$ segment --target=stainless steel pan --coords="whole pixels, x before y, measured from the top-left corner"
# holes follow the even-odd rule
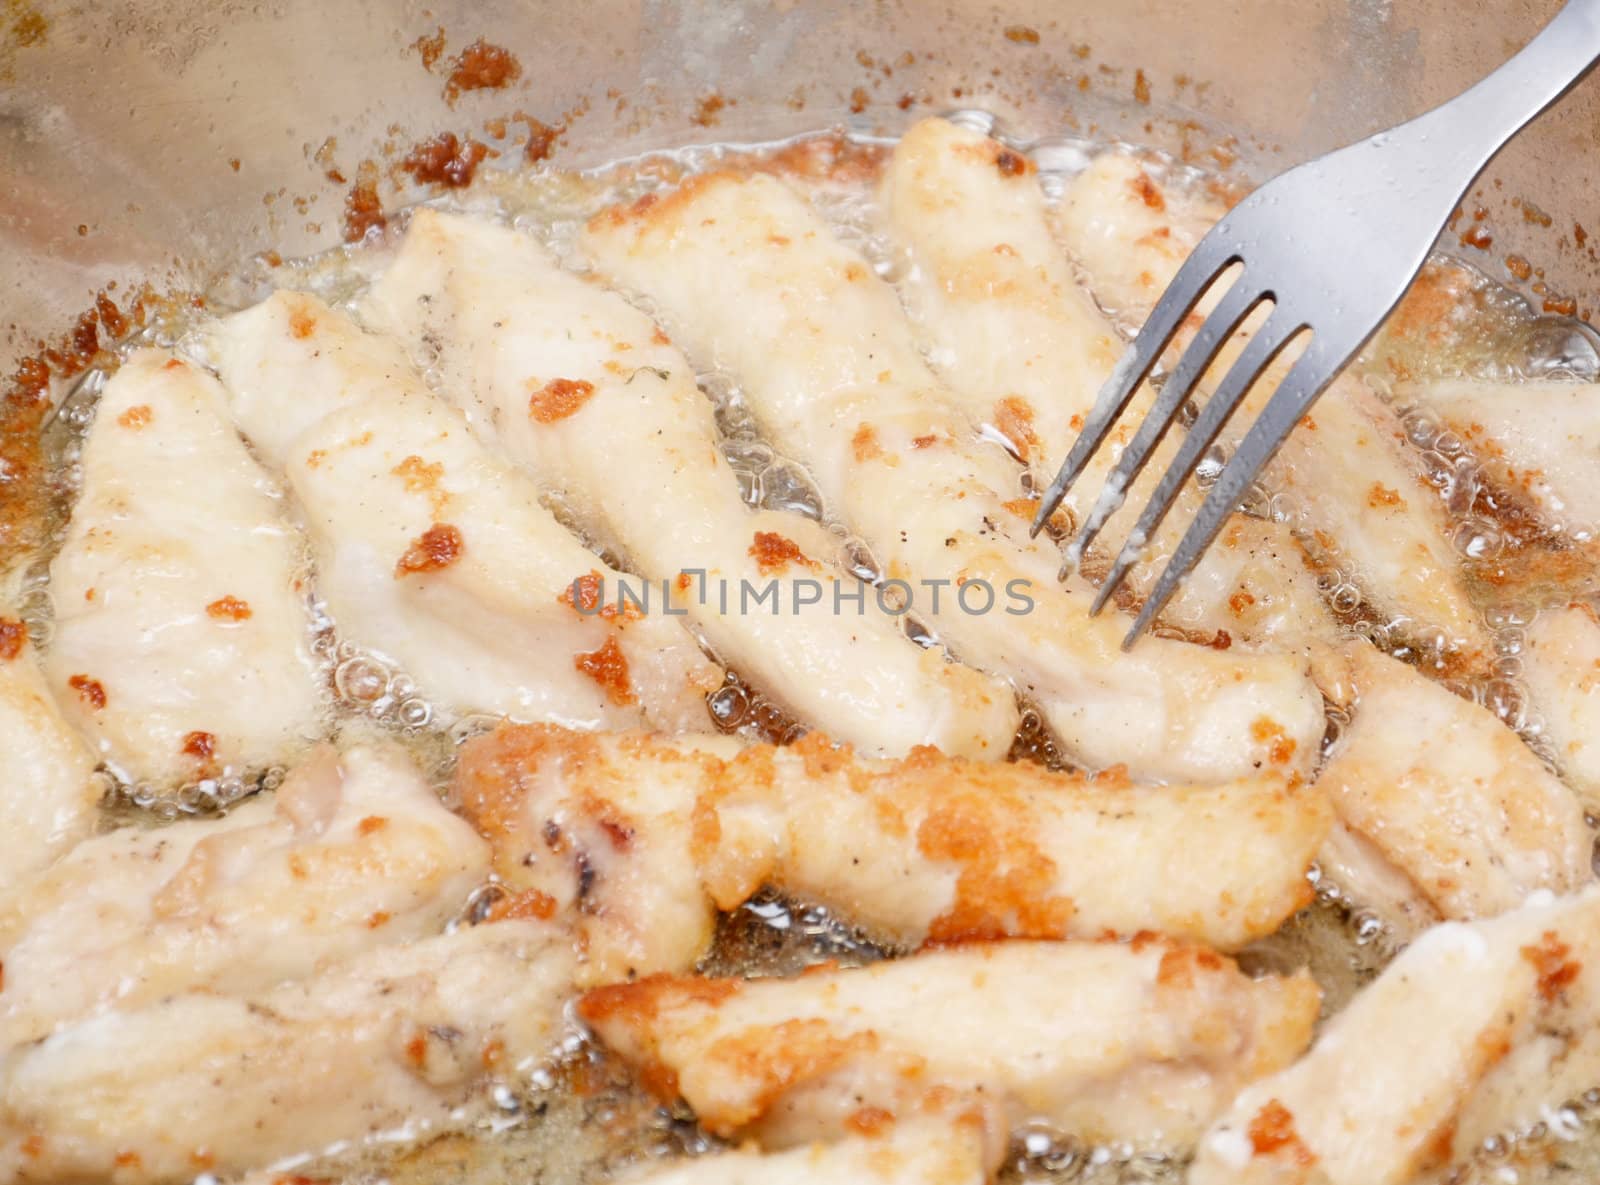
[[[4,0],[0,23],[0,366],[62,327],[110,281],[200,287],[215,270],[265,248],[300,256],[338,241],[344,195],[358,162],[446,130],[484,135],[484,119],[521,110],[552,125],[572,116],[555,160],[576,166],[680,142],[763,138],[836,124],[889,132],[916,115],[955,106],[988,106],[1030,135],[1067,127],[1174,148],[1224,146],[1262,164],[1294,161],[1397,121],[1453,94],[1528,38],[1557,6],[1550,0],[1466,6],[1447,0],[1111,0],[970,2],[807,0],[433,0],[130,0],[112,5],[66,0]],[[1492,247],[1466,253],[1496,272],[1513,252],[1544,272],[1529,279],[1587,309],[1600,285],[1600,262],[1576,241],[1575,223],[1600,231],[1600,86],[1583,87],[1499,160],[1472,200],[1486,208]],[[524,69],[517,84],[446,100],[443,76],[425,69],[414,42],[442,27],[448,43],[435,69],[480,35],[513,51]],[[702,101],[715,94],[728,102],[714,113]]]
[[[916,116],[957,107],[989,108],[1023,137],[1064,131],[1187,151],[1209,166],[1264,173],[1391,125],[1455,94],[1521,45],[1554,12],[1559,0],[1507,0],[1475,7],[1448,0],[998,0],[584,0],[431,0],[123,0],[0,0],[0,373],[65,328],[109,284],[195,291],[259,251],[305,256],[340,242],[346,196],[363,160],[379,164],[385,203],[405,201],[389,172],[398,152],[439,132],[472,133],[516,159],[522,125],[496,123],[519,112],[566,130],[553,151],[555,164],[579,167],[682,143],[767,139],[835,125],[890,134]],[[1446,242],[1491,275],[1586,316],[1600,292],[1600,206],[1600,84],[1583,85],[1496,161],[1468,202],[1482,207],[1486,249]],[[483,1164],[456,1144],[426,1154],[397,1179],[426,1180],[472,1166],[483,1181],[523,1175],[536,1163],[564,1180],[600,1149],[570,1136],[597,1102],[555,1104],[582,1112]],[[522,67],[513,85],[446,98],[447,62],[480,36],[511,51]],[[417,41],[443,30],[446,45],[430,71]],[[1531,265],[1521,282],[1504,265],[1513,254]]]

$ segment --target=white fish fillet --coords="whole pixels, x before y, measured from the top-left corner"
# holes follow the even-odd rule
[[[110,1179],[126,1185],[189,1181],[205,1171],[224,1176],[403,1127],[412,1137],[462,1124],[458,1108],[492,1072],[509,1073],[550,1055],[566,1029],[562,1016],[571,976],[571,955],[564,937],[531,920],[471,927],[408,945],[383,947],[314,977],[242,998],[195,992],[87,1020],[39,1043],[0,1053],[0,1179],[47,1183]]]
[[[1489,921],[1440,924],[1420,937],[1328,1024],[1311,1051],[1289,1068],[1247,1086],[1201,1144],[1187,1185],[1395,1185],[1427,1179],[1479,1146],[1486,1137],[1532,1121],[1600,1080],[1600,1049],[1594,1037],[1600,999],[1600,888],[1551,903],[1548,899]]]
[[[1528,627],[1523,659],[1523,680],[1544,724],[1544,732],[1565,781],[1577,792],[1591,811],[1600,808],[1600,624],[1591,605],[1581,601],[1567,607],[1542,611]]]
[[[597,216],[583,237],[584,248],[607,275],[653,299],[698,361],[730,370],[774,444],[807,465],[827,501],[871,544],[887,576],[909,582],[920,612],[962,658],[985,670],[1012,676],[1040,707],[1072,756],[1091,767],[1124,763],[1137,777],[1185,779],[1238,777],[1270,762],[1277,738],[1288,738],[1287,765],[1304,769],[1322,729],[1321,703],[1301,660],[1282,656],[1226,654],[1161,638],[1147,639],[1127,655],[1119,649],[1126,621],[1087,618],[1088,592],[1056,585],[1059,556],[1049,541],[1026,538],[1032,503],[1012,500],[1019,471],[999,447],[974,441],[967,422],[926,368],[894,294],[797,196],[773,178],[715,174],[696,178],[673,195]],[[934,589],[943,589],[942,609],[928,612]]]
[[[93,829],[99,791],[92,778],[95,761],[84,741],[67,723],[47,687],[23,620],[7,615],[0,604],[0,820],[0,895],[44,867]]]
[[[813,733],[792,746],[710,749],[636,735],[595,735],[535,726],[509,727],[468,742],[456,776],[454,797],[494,845],[496,869],[506,884],[549,915],[571,916],[583,934],[590,982],[617,982],[657,972],[686,973],[709,948],[716,909],[734,910],[766,884],[829,909],[881,940],[903,947],[1009,937],[1092,938],[1151,930],[1232,950],[1269,933],[1311,897],[1305,874],[1327,832],[1331,814],[1320,793],[1276,775],[1210,786],[1135,787],[1123,780],[1051,773],[1029,763],[978,764],[922,751],[901,761],[863,759]]]
[[[975,421],[1007,438],[1044,485],[1053,478],[1123,350],[1123,341],[1076,280],[1050,229],[1044,198],[1031,163],[992,139],[937,118],[915,124],[896,145],[882,188],[889,235],[908,265],[899,286],[935,367]],[[1236,514],[1182,585],[1160,620],[1171,625],[1266,648],[1331,642],[1336,630],[1301,547],[1284,524]],[[1109,523],[1084,561],[1090,574],[1106,571],[1175,451],[1180,434],[1175,432],[1159,447],[1128,495],[1128,506]],[[1143,388],[1063,503],[1081,525],[1150,398]],[[1123,586],[1141,601],[1175,548],[1205,493],[1190,483]]]
[[[317,587],[345,638],[397,660],[429,699],[450,713],[487,712],[525,720],[554,720],[582,728],[647,724],[669,730],[710,728],[703,695],[720,684],[720,675],[677,620],[614,614],[612,596],[585,615],[585,598],[614,588],[618,574],[583,546],[540,504],[534,483],[481,445],[458,412],[428,391],[395,341],[364,333],[347,317],[308,295],[282,292],[224,321],[211,341],[240,428],[285,475],[306,516],[317,561]],[[573,587],[578,580],[593,581],[591,594]]]
[[[32,1039],[98,1010],[135,1007],[190,989],[236,993],[267,988],[371,947],[433,934],[458,911],[488,870],[489,851],[469,826],[444,807],[401,749],[363,745],[338,755],[329,746],[314,750],[275,793],[248,801],[222,818],[186,821],[155,829],[127,828],[85,840],[43,873],[0,898],[0,959],[5,985],[0,992],[0,1047]]]
[[[1404,430],[1394,410],[1349,374],[1337,379],[1313,407],[1262,477],[1267,486],[1293,496],[1300,513],[1300,528],[1315,544],[1316,558],[1343,571],[1387,620],[1405,619],[1408,634],[1423,640],[1438,632],[1460,661],[1485,659],[1490,648],[1486,628],[1466,592],[1460,564],[1451,547],[1445,504],[1423,476],[1419,458],[1406,447]],[[1134,159],[1109,152],[1097,158],[1070,186],[1058,212],[1057,228],[1066,246],[1086,270],[1095,292],[1123,316],[1143,320],[1193,247],[1222,212],[1151,178]],[[1237,440],[1271,394],[1292,360],[1292,346],[1257,383],[1225,430],[1224,439]],[[1205,380],[1209,387],[1219,379],[1261,319],[1259,311],[1224,349]],[[1200,324],[1196,315],[1178,335],[1184,345]],[[1198,312],[1208,312],[1218,290],[1214,289]]]
[[[655,979],[593,990],[580,1000],[579,1014],[605,1043],[639,1068],[644,1081],[666,1096],[682,1094],[708,1129],[720,1135],[756,1133],[768,1147],[807,1142],[839,1133],[866,1112],[915,1108],[953,1092],[981,1091],[1012,1126],[1035,1118],[1088,1141],[1125,1138],[1145,1145],[1172,1146],[1191,1141],[1246,1083],[1286,1065],[1308,1042],[1320,994],[1310,977],[1248,979],[1228,960],[1203,949],[1151,939],[1137,944],[1013,942],[922,954],[852,970],[822,970],[790,980]]]
[[[618,1176],[618,1185],[901,1185],[981,1185],[989,1178],[984,1166],[983,1131],[972,1121],[937,1122],[919,1119],[896,1122],[888,1132],[866,1137],[856,1136],[775,1153],[765,1153],[749,1148],[689,1159]]]
[[[1075,278],[1052,236],[1034,164],[989,137],[938,118],[920,120],[901,137],[889,159],[880,190],[883,221],[903,274],[898,287],[936,370],[971,414],[1008,441],[1023,460],[1049,473],[1064,459],[1101,387],[1122,354],[1124,343]]]
[[[1532,504],[1549,522],[1570,531],[1600,529],[1600,485],[1594,478],[1600,467],[1600,384],[1555,381],[1504,383],[1469,380],[1452,380],[1398,387],[1395,396],[1398,403],[1415,402],[1431,410],[1465,442],[1493,480]]]
[[[1569,891],[1589,882],[1591,837],[1578,799],[1550,773],[1520,738],[1485,708],[1459,697],[1400,662],[1361,642],[1345,651],[1359,696],[1352,720],[1317,780],[1345,827],[1367,840],[1392,865],[1404,873],[1438,914],[1451,919],[1488,916],[1516,907],[1534,890]]]
[[[559,488],[589,531],[616,542],[641,570],[659,581],[696,572],[671,594],[725,662],[812,725],[873,751],[900,755],[919,743],[966,755],[1004,756],[1018,723],[1013,694],[1004,684],[917,647],[869,594],[863,611],[836,607],[832,583],[858,584],[838,561],[839,543],[819,525],[796,514],[751,511],[741,499],[738,480],[719,449],[710,401],[697,389],[692,368],[650,320],[618,296],[562,270],[548,251],[525,235],[479,220],[422,209],[414,215],[399,255],[370,293],[364,308],[373,323],[404,338],[418,360],[437,368],[478,429],[545,484]],[[781,611],[723,611],[721,588],[747,581],[757,589],[776,579]]]
[[[320,732],[321,693],[309,652],[310,635],[297,536],[285,521],[276,489],[233,430],[219,386],[206,372],[163,351],[142,349],[122,365],[106,386],[82,452],[82,487],[49,581],[57,629],[44,665],[52,692],[101,757],[133,781],[165,784],[192,781],[228,770],[259,768],[284,759]]]

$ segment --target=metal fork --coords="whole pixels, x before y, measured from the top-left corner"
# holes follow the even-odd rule
[[[1569,89],[1600,59],[1600,0],[1571,0],[1520,53],[1458,98],[1406,123],[1291,169],[1254,191],[1223,218],[1197,245],[1100,391],[1095,406],[1040,506],[1031,531],[1036,536],[1108,434],[1183,322],[1224,270],[1239,264],[1239,274],[1184,350],[1065,554],[1064,580],[1130,488],[1219,350],[1258,305],[1271,304],[1271,312],[1226,373],[1191,427],[1098,592],[1090,613],[1098,613],[1136,562],[1192,472],[1255,380],[1294,337],[1310,335],[1306,346],[1221,472],[1122,643],[1126,650],[1158,614],[1307,409],[1371,337],[1414,280],[1446,221],[1483,167],[1510,138]]]

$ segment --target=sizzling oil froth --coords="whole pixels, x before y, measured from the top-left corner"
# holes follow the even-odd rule
[[[502,1181],[514,1176],[569,1183],[602,1179],[620,1165],[657,1156],[702,1153],[716,1146],[684,1115],[659,1108],[596,1051],[580,1043],[554,1069],[496,1087],[473,1114],[466,1137],[412,1133],[374,1151],[305,1159],[293,1171],[312,1176],[343,1170],[360,1179]],[[1401,340],[1382,339],[1362,364],[1365,381],[1387,399],[1397,365],[1416,375],[1459,374],[1505,379],[1565,376],[1600,380],[1595,332],[1567,318],[1535,316],[1519,298],[1479,276],[1464,274],[1445,342],[1421,353]],[[770,168],[792,144],[728,144],[634,159],[588,173],[484,171],[471,189],[442,198],[438,204],[507,221],[549,244],[570,267],[583,268],[574,248],[577,231],[592,214],[713,168]],[[492,723],[483,717],[447,718],[397,665],[340,639],[328,616],[314,605],[312,648],[334,693],[326,732],[378,727],[404,740],[443,788],[459,742]],[[1310,966],[1326,992],[1325,1013],[1335,1012],[1395,954],[1393,941],[1374,916],[1350,909],[1331,884],[1317,883],[1317,900],[1275,935],[1244,953],[1243,964],[1258,972]],[[202,356],[196,332],[208,317],[250,305],[278,286],[313,291],[336,306],[353,307],[405,225],[401,215],[388,233],[316,257],[269,266],[259,259],[218,281],[202,313],[184,306],[122,345],[180,345]],[[724,919],[704,969],[721,974],[784,974],[830,959],[849,964],[880,958],[886,952],[821,911],[761,897]],[[807,514],[832,530],[845,563],[865,581],[881,578],[871,550],[832,516],[805,469],[764,442],[740,390],[726,373],[705,372],[699,384],[715,407],[722,446],[749,504]],[[1410,442],[1451,515],[1454,546],[1469,566],[1491,562],[1513,543],[1466,445],[1422,408],[1400,407]],[[1452,676],[1451,689],[1491,708],[1539,750],[1544,733],[1520,677],[1527,628],[1549,596],[1481,587],[1481,606],[1497,647],[1491,669]],[[904,265],[878,229],[870,167],[879,144],[828,140],[850,167],[791,172],[842,238],[860,250],[884,279],[897,280]],[[48,564],[75,487],[78,449],[106,374],[92,371],[77,381],[48,430],[50,459],[60,477],[46,552],[27,558],[12,594],[35,637],[49,644]],[[1129,1148],[1082,1148],[1044,1131],[1029,1131],[1015,1142],[1003,1179],[1083,1182],[1178,1181],[1183,1165]],[[284,776],[277,770],[192,784],[172,795],[106,778],[105,826],[154,825],[181,815],[221,810]],[[1463,1169],[1463,1181],[1499,1181],[1514,1165],[1526,1181],[1554,1140],[1565,1150],[1600,1116],[1600,1094],[1572,1101],[1535,1129],[1490,1147]],[[1336,555],[1320,576],[1321,588],[1347,629],[1427,669],[1434,655],[1413,652],[1418,623],[1384,620],[1363,603],[1358,574],[1340,567]],[[734,673],[708,699],[708,713],[723,731],[781,740],[796,736],[803,725]],[[1054,201],[1095,153],[1119,148],[1061,137],[1009,145],[1035,159],[1047,198]],[[1060,766],[1060,754],[1036,712],[1027,711],[1011,755]],[[1244,511],[1301,526],[1304,510],[1287,495],[1255,490]],[[1202,187],[1211,179],[1172,160],[1145,158],[1169,186]],[[981,111],[952,117],[979,130],[1005,136]],[[1557,524],[1568,540],[1587,543],[1593,524]],[[1227,458],[1220,448],[1208,457],[1199,478],[1214,478]],[[1136,329],[1117,308],[1103,308],[1126,335]],[[1330,708],[1329,742],[1347,720]],[[911,635],[928,645],[938,639],[912,621]],[[495,891],[490,885],[462,908],[470,911]]]

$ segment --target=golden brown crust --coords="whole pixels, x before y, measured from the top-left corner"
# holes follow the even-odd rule
[[[450,494],[443,488],[444,466],[440,463],[431,463],[416,455],[408,455],[391,470],[392,475],[401,478],[407,493],[422,494],[430,499],[436,520],[450,500]]]
[[[1268,758],[1273,765],[1288,766],[1293,760],[1297,746],[1296,742],[1288,736],[1280,723],[1268,717],[1262,716],[1253,721],[1251,728],[1252,739],[1261,744],[1268,746]]]
[[[25,622],[14,618],[0,617],[0,661],[12,661],[19,657],[27,643],[29,634],[28,628]]]
[[[756,156],[749,163],[753,171],[803,181],[819,181],[838,184],[866,184],[874,182],[880,177],[890,154],[887,145],[867,144],[838,132],[832,132],[804,138],[767,153]]]
[[[818,563],[806,556],[796,542],[776,532],[756,531],[747,553],[756,560],[759,571],[764,575],[772,575],[786,570],[791,563],[814,570],[819,567]]]
[[[1039,440],[1033,429],[1034,409],[1020,396],[1008,396],[996,402],[993,415],[994,427],[1009,441],[1021,460],[1029,462],[1033,450],[1038,447]]]
[[[866,461],[881,455],[882,449],[877,437],[876,429],[870,423],[862,421],[856,430],[852,438],[853,455],[857,461]]]
[[[729,169],[693,175],[665,194],[648,193],[630,204],[610,207],[591,218],[587,226],[592,231],[627,228],[632,224],[640,231],[667,224],[681,212],[691,207],[701,194],[721,186],[742,184],[740,175]]]
[[[1405,501],[1398,491],[1384,486],[1380,483],[1374,482],[1370,488],[1368,494],[1368,505],[1373,508],[1382,508],[1402,510],[1406,507]]]
[[[457,779],[457,794],[466,813],[494,843],[510,876],[526,853],[541,847],[540,826],[560,815],[562,831],[580,822],[588,829],[587,843],[625,852],[638,843],[680,852],[705,895],[683,909],[734,909],[766,884],[850,911],[858,924],[883,927],[879,937],[916,948],[1009,938],[1064,939],[1120,932],[1124,922],[1106,923],[1108,903],[1098,897],[1086,908],[1075,886],[1084,874],[1059,862],[1073,857],[1073,828],[1056,813],[1082,817],[1086,827],[1105,826],[1126,814],[1119,800],[1126,791],[1141,796],[1127,808],[1140,818],[1152,808],[1147,790],[1132,788],[1123,769],[1091,776],[951,758],[924,746],[899,759],[865,759],[814,731],[785,747],[752,744],[728,759],[634,734],[596,737],[549,726],[509,726],[467,745]],[[1249,810],[1249,827],[1304,861],[1277,859],[1277,887],[1246,900],[1218,899],[1226,918],[1201,917],[1175,899],[1160,907],[1158,925],[1190,939],[1224,934],[1230,946],[1270,930],[1309,898],[1303,872],[1326,830],[1330,809],[1321,791],[1271,775],[1248,791],[1248,806],[1235,806],[1200,787],[1196,811]],[[853,820],[851,843],[905,863],[917,886],[908,897],[858,899],[797,836],[795,816],[810,805]],[[643,778],[662,787],[621,811],[615,789]],[[671,777],[654,777],[670,763]]]
[[[129,430],[136,431],[141,429],[150,423],[153,417],[153,412],[150,406],[146,404],[140,404],[125,409],[117,418],[117,423],[122,427]]]
[[[514,834],[519,829],[526,801],[541,770],[550,762],[569,762],[575,765],[600,762],[600,745],[594,735],[547,724],[506,725],[492,732],[470,739],[463,748],[453,783],[453,793],[461,811],[481,834],[492,840]]]
[[[1537,991],[1541,1000],[1548,1004],[1556,1002],[1582,972],[1582,963],[1569,957],[1572,953],[1572,947],[1562,940],[1556,931],[1550,930],[1543,933],[1539,942],[1522,947],[1520,953],[1535,969],[1537,976]]]
[[[1031,840],[1026,815],[1012,814],[1003,802],[989,796],[979,787],[935,797],[917,832],[918,850],[931,860],[949,861],[960,869],[953,902],[929,927],[928,942],[938,944],[1008,937],[1063,938],[1076,911],[1072,900],[1051,893],[1057,878],[1057,864]],[[887,806],[895,807],[890,794]]]
[[[537,889],[528,888],[503,896],[490,907],[486,918],[488,922],[530,918],[549,921],[557,913],[559,905],[555,898]]]
[[[1265,1103],[1250,1122],[1247,1133],[1255,1156],[1281,1156],[1297,1164],[1307,1167],[1317,1159],[1296,1132],[1292,1113],[1274,1098]]]
[[[535,422],[548,425],[570,417],[583,407],[593,396],[595,388],[589,381],[555,378],[530,393],[529,414]]]
[[[642,618],[643,612],[635,603],[623,602],[620,598],[604,604],[604,577],[598,570],[592,569],[587,573],[575,577],[558,598],[559,602],[568,606],[585,616],[599,615],[603,619],[625,622]],[[686,576],[679,576],[679,590],[685,590],[690,586]]]
[[[185,754],[193,758],[205,769],[214,768],[217,739],[213,733],[196,730],[186,734],[180,750]]]
[[[230,595],[226,595],[206,605],[207,615],[216,620],[239,622],[250,619],[253,611],[247,601]]]
[[[616,1021],[624,1023],[637,1030],[654,1021],[667,1010],[693,1004],[716,1007],[738,993],[744,981],[728,978],[684,977],[656,973],[632,983],[603,986],[585,993],[578,1001],[577,1012],[580,1018],[590,1025]]]
[[[1185,945],[1168,947],[1163,953],[1156,976],[1157,985],[1187,989],[1193,987],[1201,976],[1225,971],[1227,964],[1223,958],[1209,948]]]
[[[456,562],[464,551],[464,541],[459,528],[449,524],[434,524],[418,537],[396,563],[395,574],[397,579],[412,574],[439,571]]]
[[[704,1061],[725,1070],[742,1081],[753,1083],[741,1107],[727,1109],[706,1122],[712,1133],[725,1138],[769,1111],[783,1096],[804,1083],[820,1079],[857,1056],[878,1050],[878,1036],[869,1030],[842,1036],[836,1035],[834,1024],[822,1019],[791,1019],[772,1026],[759,1027],[719,1039],[706,1052]]]
[[[615,637],[609,637],[597,651],[577,654],[574,658],[574,668],[595,682],[604,692],[611,703],[620,707],[635,703],[637,698],[632,686],[628,661]]]
[[[108,701],[104,686],[100,681],[83,674],[75,674],[68,678],[68,686],[77,693],[80,700],[94,710],[104,709]]]
[[[1141,201],[1150,209],[1157,212],[1163,212],[1167,208],[1164,194],[1160,188],[1142,169],[1129,180],[1130,187]]]

